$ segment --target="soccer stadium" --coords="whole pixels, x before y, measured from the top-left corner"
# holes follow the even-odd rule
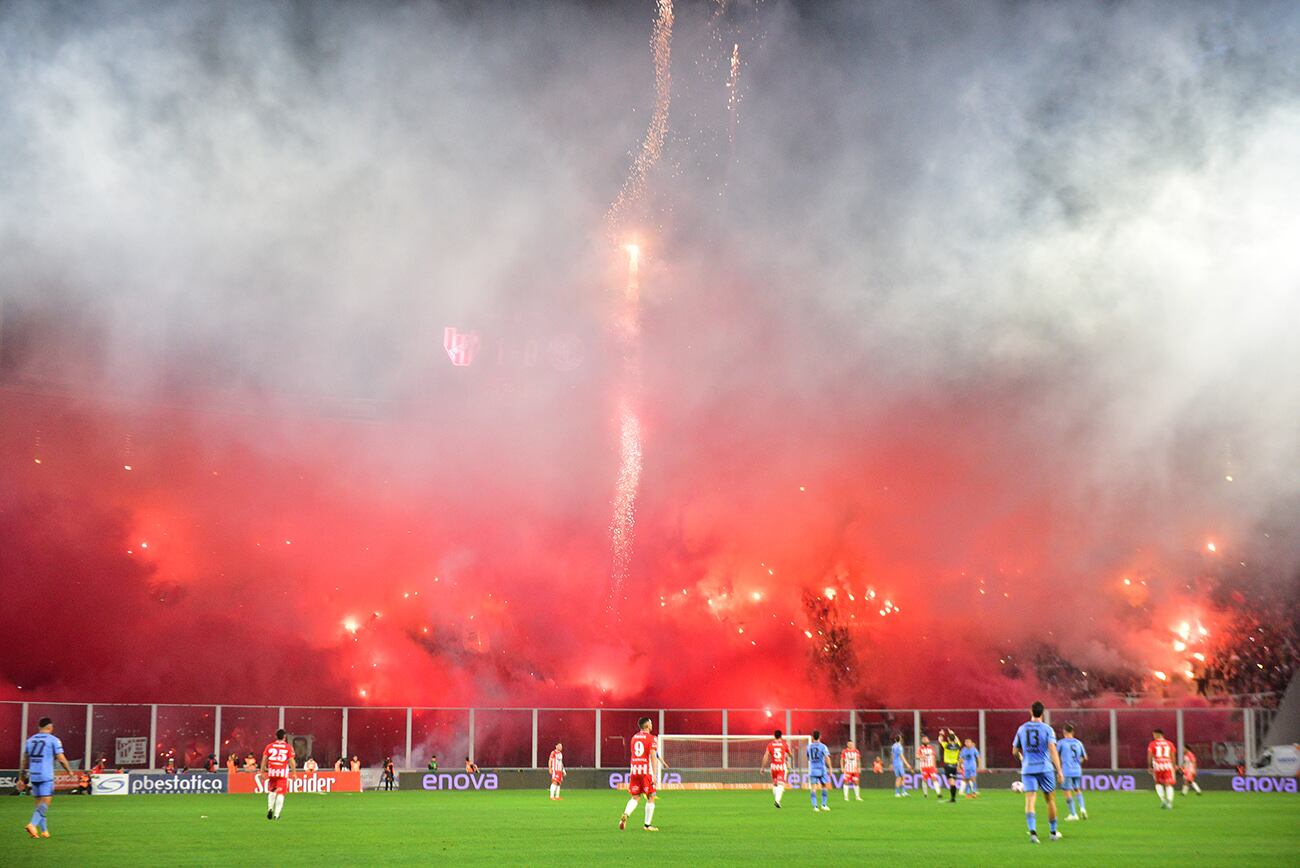
[[[0,865],[513,864],[1290,865],[1300,847],[1300,4],[1282,0],[8,0],[0,4],[0,663]]]

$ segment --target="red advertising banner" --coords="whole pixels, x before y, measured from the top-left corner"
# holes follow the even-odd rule
[[[340,772],[329,771],[312,773],[304,772],[295,772],[290,775],[289,793],[309,793],[326,794],[344,792],[361,792],[362,788],[360,772]],[[256,793],[265,794],[267,790],[267,775],[259,771],[255,773],[241,772],[229,773],[228,793]]]

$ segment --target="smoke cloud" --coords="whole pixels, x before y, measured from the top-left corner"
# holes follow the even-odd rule
[[[1172,673],[1249,599],[1297,603],[1300,502],[1300,210],[1300,11],[1288,3],[989,4],[677,2],[672,40],[672,100],[663,152],[620,226],[640,247],[641,471],[634,550],[611,616],[609,520],[619,462],[620,307],[627,260],[603,220],[635,160],[656,100],[650,37],[656,3],[6,4],[0,11],[0,325],[0,603],[14,618],[0,677],[4,696],[108,700],[461,704],[657,703],[695,706],[1006,705],[1068,690],[1045,676],[1044,662],[1115,685]],[[469,355],[452,365],[446,329]]]

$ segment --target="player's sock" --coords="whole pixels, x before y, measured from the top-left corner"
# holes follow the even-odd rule
[[[1079,792],[1075,797],[1077,807],[1080,812],[1086,812],[1085,802],[1083,793]]]
[[[652,819],[654,812],[655,806],[654,802],[647,801],[645,809],[645,816],[644,825],[648,827],[648,826],[652,825]]]
[[[828,788],[823,787],[821,790],[821,806],[824,808],[828,806],[829,791]]]
[[[846,801],[849,799],[849,784],[842,784],[843,796]]]
[[[860,785],[855,784],[853,787],[856,800],[857,799],[861,800],[860,791]]]
[[[949,787],[950,793],[950,800],[955,802],[956,798],[956,794],[957,788],[955,783],[950,783]]]
[[[1051,834],[1055,835],[1057,832],[1057,826],[1058,822],[1057,818],[1049,817],[1049,827]]]
[[[31,820],[31,825],[35,826],[42,831],[46,829],[46,819],[47,805],[43,803],[36,805]]]
[[[1026,819],[1028,830],[1030,834],[1036,834],[1036,814],[1032,812],[1026,812]]]
[[[1073,799],[1067,795],[1066,800],[1067,811],[1069,815],[1074,815],[1076,811],[1075,810]]]
[[[1201,794],[1202,790],[1197,783],[1193,782],[1191,785],[1197,794]]]
[[[274,803],[274,815],[278,820],[284,804],[284,793],[280,793],[275,796]]]
[[[627,803],[623,812],[624,816],[631,816],[637,805],[639,800],[636,798],[632,798]]]
[[[811,804],[814,810],[818,809],[818,792],[816,788],[810,788],[810,794]]]
[[[776,804],[780,804],[785,789],[783,785],[778,785],[774,787],[774,796]]]
[[[268,792],[268,811],[274,811],[276,793],[272,790],[273,791]]]

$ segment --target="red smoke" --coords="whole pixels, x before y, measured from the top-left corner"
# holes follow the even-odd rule
[[[773,375],[759,388],[753,370],[786,371],[819,354],[833,367],[840,336],[832,324],[771,316],[735,286],[659,309],[647,324],[646,468],[632,572],[617,621],[605,614],[610,561],[607,521],[616,459],[616,421],[602,404],[607,385],[587,380],[582,401],[544,411],[530,424],[484,412],[498,397],[483,367],[471,369],[465,396],[431,413],[393,404],[375,421],[323,419],[273,403],[252,414],[198,393],[172,395],[167,403],[103,404],[6,392],[0,537],[4,609],[39,614],[13,620],[3,671],[5,695],[101,701],[543,705],[648,702],[682,706],[1015,705],[1042,691],[1029,666],[1007,669],[1040,645],[1058,649],[1078,666],[1121,671],[1156,664],[1181,675],[1167,646],[1171,624],[1191,616],[1213,624],[1216,610],[1187,591],[1197,564],[1160,548],[1171,537],[1196,548],[1199,516],[1156,515],[1140,490],[1120,493],[1105,509],[1091,509],[1069,458],[1073,445],[1024,424],[1021,409],[1051,386],[998,382],[893,394],[857,367],[824,371],[842,402]],[[728,360],[744,388],[694,393],[699,357]],[[772,339],[728,347],[734,329]],[[688,330],[673,319],[729,325]]]

